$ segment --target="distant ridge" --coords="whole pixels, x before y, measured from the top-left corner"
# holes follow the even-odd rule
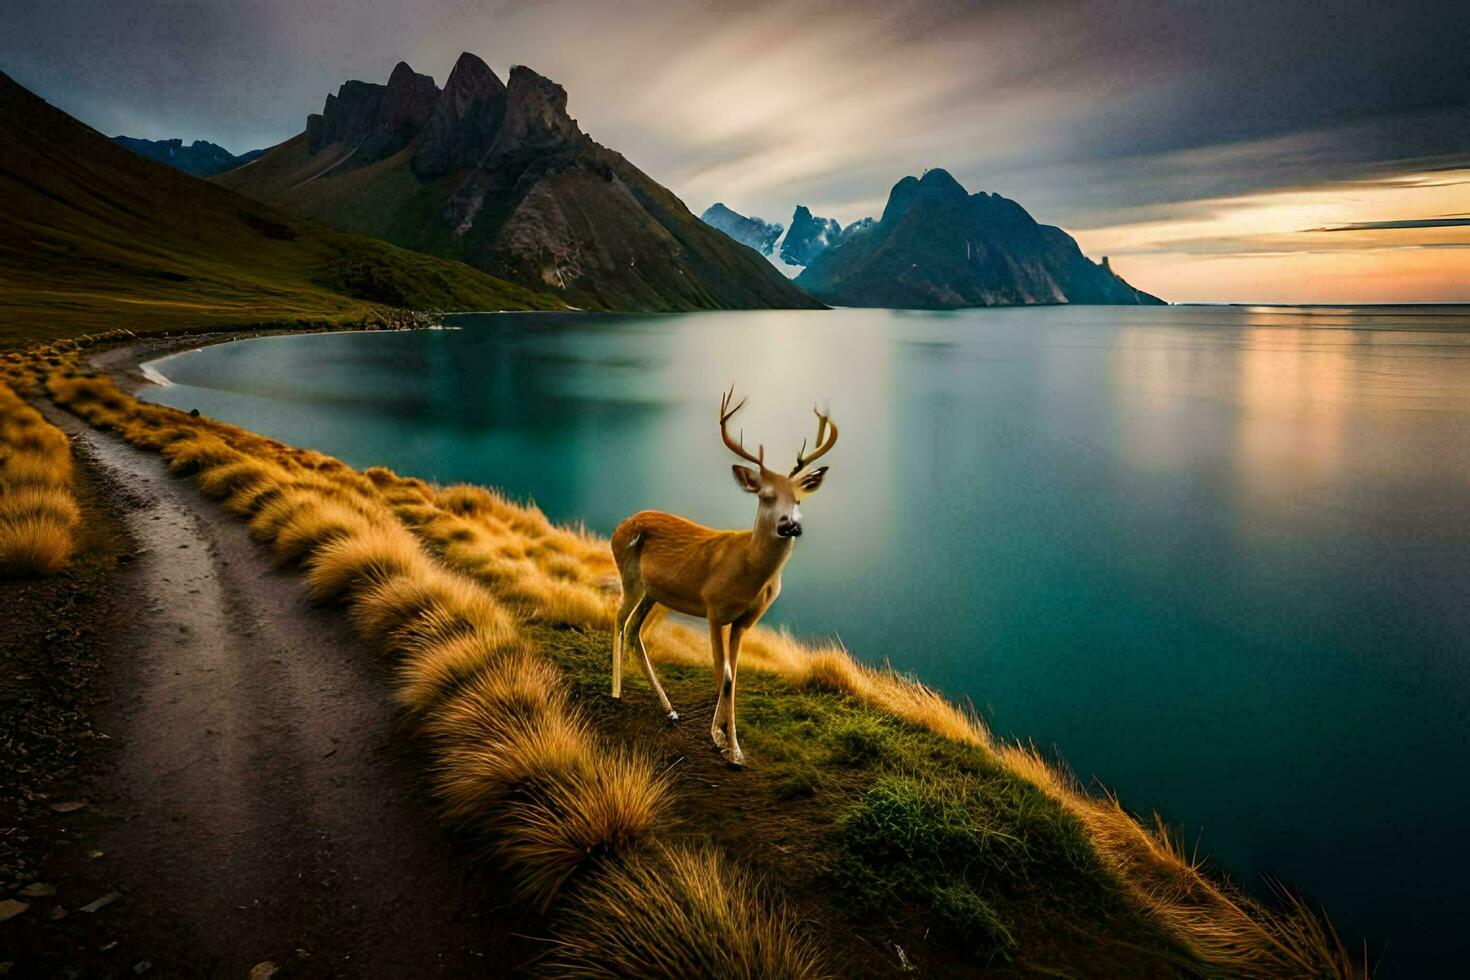
[[[869,227],[874,220],[867,217],[842,228],[836,220],[814,216],[806,206],[798,204],[788,225],[767,222],[758,217],[741,215],[721,203],[715,203],[701,215],[701,220],[721,230],[734,239],[766,255],[776,267],[789,277],[795,277],[815,256],[844,238]]]
[[[779,223],[771,224],[759,218],[742,216],[722,203],[717,202],[705,210],[700,216],[700,220],[718,229],[738,241],[768,256],[772,254],[773,248],[782,235],[785,227]]]
[[[408,248],[451,258],[536,289],[549,289],[584,308],[653,311],[717,308],[812,307],[819,306],[760,257],[696,219],[678,198],[615,152],[593,142],[567,113],[567,94],[561,86],[523,66],[514,67],[505,83],[479,58],[467,52],[459,57],[443,89],[405,63],[397,64],[385,85],[348,80],[307,120],[303,133],[271,149],[249,166],[213,178],[222,185],[340,229],[378,237]]]
[[[825,303],[844,306],[944,309],[963,307],[1070,303],[1081,304],[1157,305],[1164,301],[1132,286],[1113,272],[1106,257],[1099,264],[1088,259],[1066,231],[1036,222],[1020,204],[996,194],[970,194],[946,170],[930,169],[921,178],[905,177],[893,186],[881,219],[817,253],[795,282]]]
[[[216,144],[199,139],[186,146],[181,139],[149,140],[120,135],[113,138],[115,142],[141,156],[196,176],[205,177],[231,170],[256,158],[266,151],[259,149],[236,155]]]

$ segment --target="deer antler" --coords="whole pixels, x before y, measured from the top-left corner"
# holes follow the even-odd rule
[[[811,455],[805,455],[807,441],[803,441],[801,449],[798,453],[796,466],[791,470],[790,476],[794,477],[817,459],[826,454],[835,444],[838,438],[838,427],[831,420],[829,415],[822,412],[814,406],[813,410],[818,420],[818,428],[815,448]]]
[[[720,408],[720,425],[722,438],[726,446],[739,456],[763,469],[764,447],[760,446],[758,456],[750,454],[743,446],[743,430],[739,439],[732,439],[726,427],[729,420],[742,409],[747,399],[743,398],[733,409],[729,407],[734,395],[734,385],[723,395]]]

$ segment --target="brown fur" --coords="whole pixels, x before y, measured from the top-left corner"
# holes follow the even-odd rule
[[[745,403],[730,408],[734,389],[722,399],[720,415],[721,436],[729,449],[758,467],[732,466],[736,485],[760,500],[752,531],[716,531],[671,514],[646,510],[626,519],[615,531],[610,544],[622,583],[622,600],[613,624],[612,697],[620,697],[623,645],[630,640],[648,680],[671,721],[679,719],[657,677],[643,637],[644,627],[654,609],[662,607],[705,619],[709,626],[713,665],[719,692],[710,737],[732,764],[744,764],[736,733],[735,702],[741,641],[780,594],[780,574],[801,531],[799,501],[820,487],[827,467],[808,469],[811,462],[831,449],[837,439],[837,428],[820,411],[817,447],[810,456],[799,452],[796,467],[786,476],[765,467],[763,446],[755,456],[729,435],[726,425]]]

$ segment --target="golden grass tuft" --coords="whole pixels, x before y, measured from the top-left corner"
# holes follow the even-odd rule
[[[73,497],[66,489],[56,486],[24,485],[16,489],[0,494],[0,525],[20,522],[24,520],[38,520],[49,521],[69,532],[76,528],[80,520],[80,513]]]
[[[472,485],[462,484],[441,489],[434,496],[433,502],[436,506],[453,514],[461,516],[492,513],[500,502],[499,498],[484,488]]]
[[[330,541],[319,548],[308,561],[307,591],[315,601],[322,602],[341,597],[346,593],[381,583],[393,576],[424,570],[431,566],[431,560],[422,553],[413,537],[400,527],[373,525],[354,535]]]
[[[215,436],[203,434],[169,442],[160,451],[171,471],[177,475],[191,475],[208,468],[243,461],[243,455]]]
[[[866,670],[844,652],[832,648],[813,653],[802,666],[795,679],[798,686],[844,694],[860,699],[865,699],[871,688],[870,676]]]
[[[44,516],[29,516],[13,522],[7,521],[0,522],[0,576],[17,578],[41,576],[53,574],[65,567],[73,549],[73,535],[66,525]]]
[[[34,487],[49,487],[69,484],[72,477],[70,455],[36,454],[25,452],[15,452],[7,455],[0,463],[0,488],[7,492],[13,492],[21,488]]]
[[[499,648],[483,647],[473,655],[478,661],[462,674],[458,691],[464,697],[458,709],[464,712],[472,706],[477,719],[499,719],[495,724],[511,719],[528,722],[545,713],[567,710],[568,702],[560,671],[546,659],[529,651],[523,643],[513,641]],[[415,673],[413,684],[420,684],[428,677],[417,665],[404,664],[404,673]],[[466,642],[477,639],[482,642],[494,639],[483,637],[457,637],[452,643]],[[405,684],[399,692],[400,701],[408,701],[411,687]],[[410,702],[410,706],[422,710],[427,704]],[[453,655],[445,653],[444,660]]]
[[[197,484],[206,495],[216,499],[226,498],[239,491],[284,482],[286,476],[285,471],[271,464],[252,459],[242,459],[238,461],[215,466],[200,473],[196,479]]]
[[[259,483],[243,485],[231,493],[223,502],[226,509],[240,517],[253,518],[268,501],[278,498],[283,492],[283,484],[269,481],[264,481]]]
[[[758,881],[710,846],[662,846],[642,850],[618,860],[574,894],[557,926],[556,947],[547,964],[550,975],[584,977],[676,977],[785,978],[807,980],[830,976],[820,957],[818,945],[791,910]]]
[[[551,578],[536,569],[499,585],[497,590],[507,601],[517,605],[526,620],[544,625],[610,629],[617,601],[617,596],[585,586]]]
[[[535,786],[568,778],[573,771],[588,766],[596,750],[594,736],[588,723],[563,703],[555,701],[546,710],[529,716],[500,712],[497,705],[467,691],[450,697],[424,725],[425,733],[437,742],[438,764],[434,784],[445,818],[452,824],[492,838],[498,836],[506,798]]]
[[[527,649],[516,627],[507,623],[504,627],[479,628],[466,632],[452,632],[404,644],[402,657],[396,669],[396,698],[402,704],[414,711],[426,711],[448,695],[482,676],[499,661]]]
[[[440,512],[431,505],[415,502],[391,502],[396,516],[407,525],[413,528],[423,525],[434,519]]]
[[[0,577],[31,577],[54,574],[65,567],[75,547],[74,533],[80,522],[80,513],[72,491],[73,472],[70,442],[66,435],[46,421],[35,408],[23,401],[9,386],[0,383]]]
[[[316,502],[320,498],[315,494],[289,485],[275,495],[258,506],[249,524],[249,530],[252,537],[261,542],[272,542],[280,528],[294,515],[297,510]]]
[[[364,537],[375,525],[357,509],[327,499],[314,499],[295,509],[276,529],[272,548],[276,561],[284,565],[300,560],[328,543],[345,539]]]
[[[495,818],[500,830],[497,854],[518,873],[517,891],[540,912],[546,910],[569,879],[598,868],[613,857],[628,854],[651,842],[672,796],[667,776],[654,773],[651,763],[641,755],[619,750],[603,752],[592,765],[573,766],[558,778],[539,783],[507,802]]]
[[[463,577],[435,570],[424,574],[396,576],[379,583],[355,599],[351,617],[360,634],[387,643],[412,623],[426,616],[438,617],[444,633],[467,631],[479,626],[509,625],[508,617],[488,594]]]

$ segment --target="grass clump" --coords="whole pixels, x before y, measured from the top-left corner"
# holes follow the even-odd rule
[[[74,547],[71,529],[52,521],[40,518],[27,518],[16,522],[0,522],[0,576],[8,578],[30,578],[55,574],[67,565]]]
[[[826,976],[814,941],[787,905],[713,846],[662,846],[636,853],[617,863],[573,898],[559,925],[556,948],[548,964],[551,975],[589,977],[675,977],[784,978],[810,980]]]
[[[324,601],[341,597],[350,592],[370,588],[396,575],[410,574],[427,568],[427,561],[411,537],[398,528],[365,524],[354,533],[329,539],[308,558],[307,590],[314,600]]]
[[[75,533],[81,517],[73,494],[70,440],[5,384],[0,384],[0,576],[11,578],[35,577],[55,574],[67,565],[75,546]]]

